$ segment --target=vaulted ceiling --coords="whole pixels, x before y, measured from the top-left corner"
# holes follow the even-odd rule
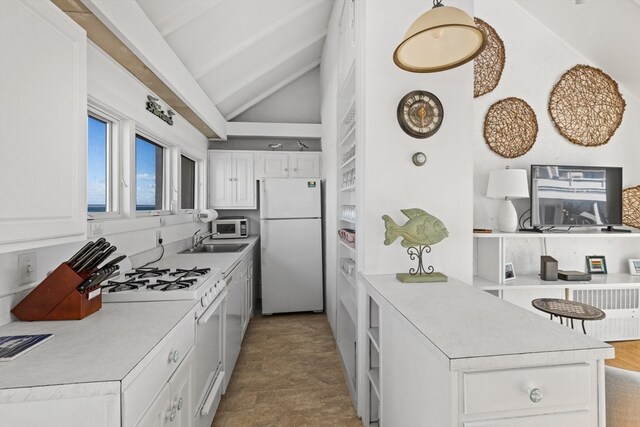
[[[330,14],[335,0],[135,0],[225,118],[231,120],[319,65]]]

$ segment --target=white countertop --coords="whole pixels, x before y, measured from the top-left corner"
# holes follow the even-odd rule
[[[206,253],[184,254],[176,254],[165,257],[157,263],[152,266],[186,268],[191,268],[196,264],[200,267],[212,267],[219,268],[224,278],[234,268],[244,255],[250,252],[258,241],[260,236],[250,236],[242,239],[207,239],[202,243],[207,244],[229,244],[246,243],[250,244],[241,252],[225,253]]]
[[[455,279],[449,278],[449,282],[412,284],[398,282],[394,275],[366,276],[361,276],[422,335],[430,341],[451,361],[463,359],[583,350],[597,353],[602,358],[611,358],[614,354],[613,348],[607,344],[585,335],[579,329],[573,330],[509,303]]]
[[[12,335],[53,333],[53,338],[10,362],[0,362],[0,390],[5,389],[33,387],[64,384],[120,381],[186,316],[198,301],[181,301],[103,304],[102,309],[82,320],[73,321],[13,322],[0,327],[0,336]]]
[[[79,321],[13,322],[0,327],[0,336],[12,335],[53,333],[55,337],[10,362],[0,362],[0,390],[53,385],[116,381],[122,381],[126,376],[179,322],[194,307],[198,300],[125,303],[104,303],[100,311]],[[251,236],[244,239],[208,240],[204,243],[250,243],[243,251],[232,253],[175,254],[166,256],[153,266],[177,268],[206,267],[219,268],[223,275],[231,271],[244,255],[251,251],[258,240],[259,236]]]

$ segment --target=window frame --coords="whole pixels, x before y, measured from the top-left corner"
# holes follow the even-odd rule
[[[184,214],[187,213],[192,213],[202,208],[201,206],[202,202],[201,191],[202,184],[201,173],[203,166],[203,160],[196,157],[188,153],[181,149],[178,153],[178,165],[177,178],[178,190],[177,194],[178,200],[178,213]],[[194,162],[194,180],[193,184],[194,188],[194,204],[193,208],[184,208],[182,205],[182,157]]]
[[[136,126],[133,135],[132,157],[130,162],[132,171],[133,181],[131,187],[132,202],[131,211],[133,217],[142,217],[164,215],[168,215],[172,214],[170,207],[171,200],[170,196],[171,184],[171,167],[172,165],[170,152],[172,147],[138,126]],[[137,210],[137,141],[138,137],[150,143],[162,148],[162,157],[163,161],[162,172],[163,173],[162,180],[163,185],[162,192],[162,209],[158,210]]]
[[[107,161],[106,169],[107,175],[106,180],[107,186],[106,191],[107,193],[106,198],[107,212],[88,212],[88,199],[87,202],[87,216],[88,220],[97,220],[122,217],[122,193],[120,185],[121,179],[121,143],[122,139],[120,134],[121,130],[121,120],[103,109],[94,105],[88,104],[87,109],[87,122],[90,116],[97,120],[107,123],[107,147],[106,151]],[[89,163],[87,154],[87,178],[88,174]]]

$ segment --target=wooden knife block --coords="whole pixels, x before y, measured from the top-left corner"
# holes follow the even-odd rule
[[[91,288],[82,293],[76,289],[86,278],[79,275],[64,262],[50,274],[19,303],[10,312],[22,321],[63,320],[79,320],[99,310],[102,304],[101,294],[89,299],[90,291],[96,288]]]

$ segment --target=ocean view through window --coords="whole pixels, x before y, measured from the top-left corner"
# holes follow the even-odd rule
[[[164,148],[144,137],[136,134],[136,211],[159,211],[164,209],[163,196],[164,168]]]
[[[102,213],[111,211],[109,192],[110,123],[91,115],[88,115],[88,150],[87,185],[87,211],[90,213]]]

